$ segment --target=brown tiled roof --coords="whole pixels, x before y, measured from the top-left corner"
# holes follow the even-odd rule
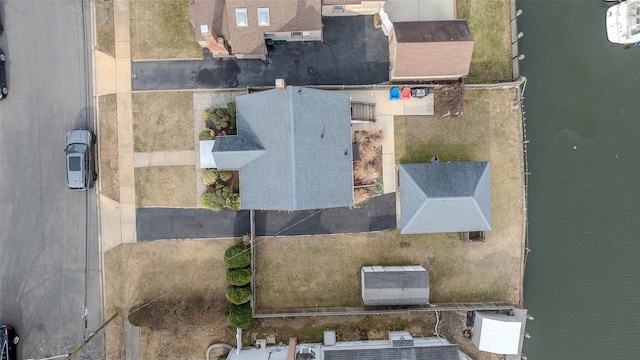
[[[227,40],[231,46],[233,53],[238,54],[261,54],[265,52],[264,33],[285,31],[309,31],[322,29],[321,10],[321,0],[263,0],[259,1],[251,0],[226,0],[226,14]],[[247,8],[248,27],[240,27],[236,26],[235,8]],[[257,9],[263,7],[269,8],[270,26],[259,26]]]
[[[393,77],[414,77],[418,78],[429,77],[439,77],[468,75],[474,44],[473,38],[465,20],[455,20],[451,21],[410,22],[402,23],[393,23],[397,41],[397,45],[394,66]]]
[[[345,5],[356,4],[360,4],[363,0],[322,0],[322,5]]]

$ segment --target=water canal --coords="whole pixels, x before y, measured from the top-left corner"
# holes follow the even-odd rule
[[[521,62],[521,74],[528,78],[525,96],[525,112],[529,145],[529,243],[532,250],[528,259],[525,280],[525,305],[536,319],[526,325],[532,338],[525,341],[524,353],[531,359],[639,359],[640,318],[637,314],[640,299],[640,47],[630,48],[610,44],[606,38],[604,20],[606,8],[612,4],[598,0],[518,0],[517,6],[524,11],[518,18],[519,30],[525,34],[520,41],[520,52],[526,56]]]

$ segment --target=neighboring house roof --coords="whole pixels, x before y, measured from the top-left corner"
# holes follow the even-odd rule
[[[445,20],[452,20],[456,19],[456,4],[455,0],[387,0],[383,8],[392,22],[432,21]]]
[[[491,230],[491,197],[490,162],[453,162],[441,163],[403,164],[399,165],[399,185],[401,216],[401,234],[456,232]]]
[[[362,296],[364,305],[425,305],[429,303],[429,278],[428,271],[420,266],[370,266],[361,268]]]
[[[260,1],[252,0],[226,0],[226,23],[227,39],[234,54],[264,54],[266,50],[264,34],[276,32],[309,31],[322,29],[321,8],[321,0],[264,0]],[[269,8],[269,26],[259,26],[258,17],[258,8]],[[236,9],[246,9],[247,17],[247,26],[237,26],[236,19]]]
[[[289,86],[283,90],[272,89],[236,97],[237,127],[238,135],[216,137],[212,153],[219,169],[240,170],[240,189],[241,205],[243,209],[269,210],[300,210],[352,206],[353,204],[352,142],[350,124],[350,96],[346,93]]]
[[[459,360],[462,353],[459,350],[458,345],[449,343],[446,339],[432,338],[413,338],[408,332],[404,332],[407,339],[411,339],[410,344],[405,346],[393,346],[391,340],[381,340],[338,342],[334,345],[318,344],[312,344],[284,345],[276,347],[267,347],[266,349],[246,348],[238,352],[233,349],[228,356],[228,360],[288,360],[290,352],[297,359],[354,360]]]
[[[451,20],[447,21],[407,22],[398,22],[393,24],[397,45],[395,52],[393,78],[426,78],[430,77],[439,78],[449,78],[453,79],[468,75],[473,52],[474,42],[466,20]]]
[[[523,331],[523,323],[519,321],[516,317],[503,314],[479,312],[476,312],[474,323],[474,330],[471,341],[480,350],[500,354],[514,355],[520,353],[521,332]]]
[[[324,355],[324,360],[376,360],[380,359],[391,360],[403,360],[408,359],[423,360],[459,360],[458,345],[440,345],[442,346],[420,347],[401,347],[391,348],[369,349],[346,349],[334,350],[325,349],[323,353]]]
[[[344,5],[361,4],[362,1],[366,2],[367,1],[379,1],[377,0],[322,0],[322,5]]]

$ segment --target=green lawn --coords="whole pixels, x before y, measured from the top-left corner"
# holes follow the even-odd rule
[[[466,81],[468,83],[490,83],[497,79],[512,79],[512,57],[511,53],[510,6],[509,0],[457,0],[457,18],[467,20],[475,42],[469,75]]]

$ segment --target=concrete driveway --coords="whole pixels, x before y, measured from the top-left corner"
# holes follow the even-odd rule
[[[372,198],[363,206],[356,208],[337,208],[290,212],[276,211],[256,211],[255,216],[257,236],[312,235],[377,231],[396,228],[396,193],[391,193]],[[137,227],[138,241],[169,239],[183,239],[239,237],[250,232],[249,211],[234,212],[224,209],[218,213],[203,209],[147,208],[137,208]]]
[[[133,91],[244,87],[273,86],[276,78],[284,78],[288,85],[366,85],[388,82],[388,51],[387,38],[381,30],[374,27],[373,16],[356,16],[354,17],[324,17],[324,42],[290,42],[286,46],[276,47],[276,51],[269,53],[268,62],[259,60],[217,59],[206,57],[202,60],[148,61],[133,62],[132,71],[132,87]]]

